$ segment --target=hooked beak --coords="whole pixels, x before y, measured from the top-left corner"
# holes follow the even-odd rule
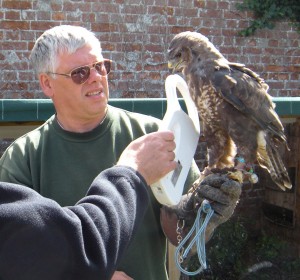
[[[168,61],[168,66],[170,74],[171,73],[180,72],[182,69],[181,65],[182,61],[178,61],[176,64],[171,62],[172,61]]]
[[[175,69],[173,66],[173,64],[169,61],[168,60],[168,65],[169,73],[172,74],[174,73]]]

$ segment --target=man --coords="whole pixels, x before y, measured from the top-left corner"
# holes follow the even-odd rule
[[[31,62],[38,76],[41,87],[45,95],[52,99],[57,113],[49,119],[39,128],[16,140],[7,150],[2,157],[0,163],[0,180],[15,183],[20,183],[30,187],[44,196],[55,200],[62,206],[72,205],[86,194],[87,189],[83,186],[88,186],[99,172],[116,164],[122,152],[129,143],[141,136],[157,131],[159,126],[159,120],[151,117],[122,110],[108,105],[109,92],[107,78],[110,68],[110,61],[103,58],[100,42],[93,34],[84,28],[72,26],[59,26],[46,31],[36,42],[30,57]],[[167,274],[165,265],[166,257],[166,240],[160,224],[160,206],[149,189],[150,203],[143,221],[134,239],[128,248],[111,280],[126,280],[131,279],[142,280],[167,280]],[[194,162],[185,187],[190,186],[199,176],[199,171]],[[149,156],[158,156],[154,152],[163,148],[159,146],[150,151]],[[173,152],[174,147],[168,151]]]
[[[169,151],[175,144],[164,139],[172,139],[172,134],[162,133],[156,135],[152,134],[132,142],[123,153],[119,162],[116,166],[106,170],[96,177],[85,196],[75,206],[62,208],[54,201],[43,197],[33,190],[19,185],[8,183],[0,183],[0,279],[11,280],[53,280],[57,279],[66,280],[86,279],[93,280],[106,280],[110,279],[124,252],[142,220],[144,214],[149,203],[148,185],[158,180],[160,176],[176,166]],[[150,152],[156,145],[162,145],[165,149],[156,157],[149,157]]]

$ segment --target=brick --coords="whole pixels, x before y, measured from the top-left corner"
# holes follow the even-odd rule
[[[20,32],[12,31],[7,31],[6,34],[6,40],[11,41],[16,41],[20,40]]]
[[[269,87],[270,85],[270,90],[278,89],[282,89],[283,87],[283,85],[281,81],[277,81],[269,80],[268,83]]]
[[[166,71],[168,70],[167,63],[166,64],[152,65],[145,65],[144,67],[144,71],[155,71],[153,72],[160,71]]]
[[[244,49],[246,54],[251,55],[262,55],[260,54],[264,53],[264,49],[263,49],[260,47],[248,47]]]
[[[269,48],[265,48],[264,51],[267,55],[268,54],[275,56],[277,55],[279,56],[284,55],[284,49],[273,48],[267,47]]]
[[[39,20],[44,21],[48,21],[52,19],[53,19],[53,15],[57,14],[55,12],[50,13],[47,11],[38,11],[36,14],[36,18],[39,22]]]
[[[35,94],[31,92],[29,92],[24,89],[23,90],[23,91],[21,95],[22,98],[25,99],[30,99],[35,98]]]
[[[300,65],[290,65],[292,66],[288,66],[288,71],[291,72],[296,72],[300,73]]]
[[[189,31],[193,31],[193,29],[190,25],[190,27],[178,26],[172,26],[171,29],[171,33],[175,35],[176,34],[181,33],[179,32]]]
[[[296,97],[300,97],[300,89],[293,89],[295,90],[291,90],[289,95],[285,95],[287,96]]]
[[[217,9],[228,10],[229,10],[229,2],[223,1],[217,1]]]
[[[44,32],[46,30],[55,26],[59,25],[59,22],[49,21],[34,21],[32,22],[31,23],[31,29],[36,30],[40,30]]]
[[[278,40],[274,39],[270,40],[268,42],[268,47],[272,47],[272,48],[280,46],[279,45],[279,44]]]
[[[147,10],[147,14],[158,14],[166,16],[174,16],[174,9],[175,11],[174,7],[164,6],[149,6]]]
[[[195,9],[179,8],[175,8],[174,11],[174,16],[183,16],[187,18],[192,17],[193,17],[197,16],[197,12],[199,12]]]
[[[145,9],[144,5],[124,5],[123,10],[124,13],[131,14],[143,14],[145,13]]]
[[[26,11],[22,11],[21,14],[21,20],[26,21],[30,20],[28,19],[32,20],[36,20],[36,12],[31,10],[24,10]]]
[[[116,14],[115,16],[119,18],[119,21],[118,22],[129,24],[127,23],[137,23],[141,18],[141,16],[137,14],[129,14],[123,15],[125,16],[121,18],[121,22],[120,19],[120,14]]]
[[[87,12],[92,11],[91,4],[89,3],[80,3],[68,2],[64,1],[63,10],[63,11],[68,12]]]
[[[61,21],[65,20],[65,13],[63,12],[53,12],[51,18],[52,20],[57,21]]]
[[[96,22],[96,17],[95,13],[86,13],[88,14],[83,14],[82,17],[82,21],[85,22],[91,22],[89,23],[93,22]],[[99,25],[98,21],[97,22]],[[107,20],[106,21],[107,23]]]
[[[62,11],[63,7],[63,5],[57,2],[51,1],[50,2],[51,10],[54,11]]]
[[[24,10],[28,9],[32,9],[32,1],[28,1],[24,0],[20,1],[4,0],[2,0],[2,8],[9,9]]]
[[[233,46],[219,46],[221,47],[216,46],[219,51],[225,56],[227,54],[232,54],[237,52],[236,48]]]
[[[194,7],[196,8],[203,9],[205,6],[205,1],[201,0],[194,0]]]
[[[222,10],[208,9],[207,11],[206,9],[205,15],[206,13],[206,17],[211,18],[222,18],[223,14],[222,15],[223,11]]]
[[[96,23],[91,23],[91,27],[94,33],[95,32],[117,32],[119,28],[118,29],[119,25],[107,23],[108,24],[102,24],[100,25]]]
[[[266,67],[266,71],[275,72],[285,72],[287,71],[287,67],[286,66],[278,65],[267,65]]]
[[[232,29],[237,29],[238,25],[238,20],[234,19],[228,19],[230,20],[226,20],[226,27]],[[220,25],[221,24],[217,25],[220,26]]]
[[[24,81],[28,81],[33,79],[31,78],[35,76],[34,75],[33,71],[20,71],[19,74],[19,80]],[[30,68],[29,66],[28,68]]]
[[[21,19],[20,15],[20,11],[8,11],[4,13],[4,19],[7,20],[19,20]]]
[[[169,0],[168,3],[169,6],[177,7],[180,6],[180,0]]]
[[[300,72],[292,72],[290,75],[290,79],[293,80],[299,80],[300,82]]]
[[[77,21],[82,22],[82,14],[81,12],[77,12],[75,13],[66,13],[66,20],[71,22],[73,21]],[[81,23],[80,24],[81,26]]]
[[[223,29],[222,28],[221,33],[224,37],[235,37],[236,35],[236,30],[232,29]]]
[[[300,82],[298,81],[287,81],[284,83],[285,87],[283,88],[288,89],[300,89]]]
[[[97,13],[95,13],[95,20],[99,25],[104,24],[111,23],[118,24],[116,23],[120,22],[120,15],[114,14]]]
[[[2,21],[1,22],[1,27],[2,29],[15,30],[20,29],[24,30],[28,30],[30,26],[30,24],[29,22],[21,21],[14,21],[4,20]]]
[[[216,10],[217,8],[217,1],[212,0],[211,2],[211,0],[207,0],[206,3],[205,9],[206,8],[207,9],[211,9]]]
[[[26,43],[24,42],[12,42],[12,41],[10,42],[9,41],[2,43],[0,46],[0,50],[21,50],[25,49],[26,45]]]
[[[146,51],[152,52],[154,53],[159,52],[163,52],[164,50],[164,46],[160,45],[148,44],[144,46]]]

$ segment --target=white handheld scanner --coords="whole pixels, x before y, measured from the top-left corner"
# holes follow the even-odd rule
[[[182,195],[186,179],[193,160],[194,155],[197,147],[200,133],[199,116],[195,105],[190,96],[187,84],[179,75],[175,74],[176,75],[169,75],[165,82],[165,88],[167,99],[167,110],[160,126],[159,130],[170,130],[174,133],[176,146],[175,153],[175,161],[177,161],[177,168],[173,171],[169,172],[167,175],[151,186],[153,192],[157,200],[162,204],[170,206],[178,204]],[[176,88],[178,89],[184,99],[188,111],[188,115],[183,111],[178,101]]]

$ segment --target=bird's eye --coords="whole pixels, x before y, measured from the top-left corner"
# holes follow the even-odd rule
[[[181,52],[180,52],[178,53],[177,53],[175,57],[178,58],[182,57],[181,56]]]

